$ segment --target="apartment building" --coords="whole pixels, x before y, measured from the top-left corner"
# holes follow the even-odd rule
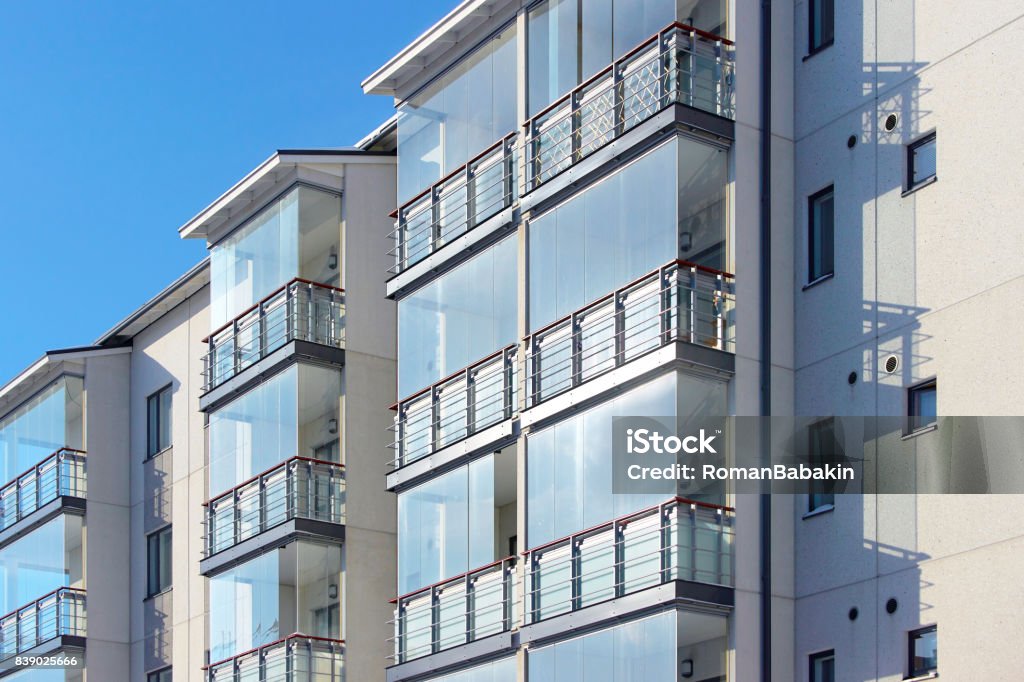
[[[687,1],[466,0],[364,81],[364,92],[393,97],[398,115],[398,203],[387,292],[398,306],[398,385],[393,462],[387,485],[398,497],[398,573],[390,682],[501,680],[898,680],[915,678],[1016,679],[1020,660],[1004,650],[1020,627],[1021,575],[1011,558],[1022,546],[1018,495],[833,495],[811,488],[802,495],[643,496],[612,493],[611,421],[615,416],[841,415],[895,417],[900,427],[874,436],[898,444],[904,457],[890,474],[953,492],[986,491],[946,480],[955,431],[936,415],[1019,415],[1020,375],[1015,366],[984,376],[971,356],[992,344],[1014,358],[1024,347],[1010,329],[1020,328],[1021,238],[993,226],[995,237],[955,255],[945,249],[1012,214],[1016,199],[999,179],[1020,174],[1020,148],[978,123],[974,102],[999,89],[992,63],[1019,63],[1023,12],[1018,2],[977,9],[963,25],[925,3]],[[994,468],[983,477],[993,492],[1014,491]],[[1012,128],[1013,104],[992,114],[998,130]],[[1000,459],[984,450],[977,462]]]
[[[396,189],[393,121],[351,148],[278,151],[180,229],[181,237],[206,239],[211,255],[86,348],[49,352],[0,390],[0,437],[4,466],[0,541],[5,616],[0,621],[0,676],[35,681],[303,680],[321,682],[383,679],[395,561],[394,504],[381,492],[389,419],[377,406],[389,404],[395,380],[393,305],[382,297],[388,259],[379,246]]]

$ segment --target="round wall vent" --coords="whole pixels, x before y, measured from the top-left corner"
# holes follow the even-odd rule
[[[884,129],[888,132],[892,132],[897,127],[899,119],[898,115],[894,113],[890,113],[884,120]]]
[[[899,357],[893,354],[886,357],[884,361],[884,368],[887,373],[892,374],[898,370],[899,366]]]

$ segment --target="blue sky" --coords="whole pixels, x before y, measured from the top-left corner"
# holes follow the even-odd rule
[[[48,349],[88,344],[205,255],[202,240],[179,240],[176,229],[278,148],[351,145],[394,112],[390,98],[362,95],[359,82],[453,7],[456,0],[326,0],[295,2],[46,2],[0,2],[0,174],[0,276],[5,292],[0,299],[0,386]]]

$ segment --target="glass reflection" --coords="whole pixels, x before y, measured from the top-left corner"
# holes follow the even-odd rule
[[[60,515],[0,550],[0,613],[6,614],[39,598],[60,587],[83,587],[82,562],[82,517],[74,515]]]
[[[65,375],[0,420],[0,483],[5,483],[20,475],[62,447],[82,449],[83,398],[83,378]]]

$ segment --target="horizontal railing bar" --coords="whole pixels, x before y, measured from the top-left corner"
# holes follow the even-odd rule
[[[242,488],[258,480],[264,476],[284,467],[293,462],[302,461],[309,463],[329,466],[344,469],[345,465],[342,463],[316,459],[303,456],[296,455],[278,463],[259,473],[254,475],[220,494],[205,501],[201,505],[206,506],[213,502],[217,501],[232,494]]]
[[[81,588],[67,587],[61,587],[51,591],[36,599],[23,605],[0,617],[0,622],[4,621],[13,616],[15,616],[25,609],[33,606],[63,592],[70,592],[82,595],[86,595],[86,590]]]
[[[87,451],[67,447],[61,447],[51,453],[22,473],[10,479],[0,487],[0,489],[6,488],[11,484],[16,482],[27,475],[31,474],[37,470],[37,468],[48,462],[52,458],[58,457],[61,453],[68,453],[76,455],[87,456]]]
[[[485,565],[464,572],[410,592],[391,599],[389,603],[396,604],[422,592],[427,592],[451,582],[461,580],[471,575],[489,570],[507,562],[516,563],[516,556],[510,555]]]
[[[455,378],[463,373],[500,356],[504,353],[517,347],[517,344],[513,343],[502,348],[485,357],[470,364],[464,367],[418,391],[406,397],[391,405],[388,409],[397,410],[400,405],[411,401],[423,395]]]
[[[243,311],[201,340],[201,343],[207,344],[211,338],[232,326],[235,322],[256,310],[262,305],[288,289],[293,284],[300,283],[341,293],[346,291],[342,288],[336,287],[299,277],[294,277]]]

